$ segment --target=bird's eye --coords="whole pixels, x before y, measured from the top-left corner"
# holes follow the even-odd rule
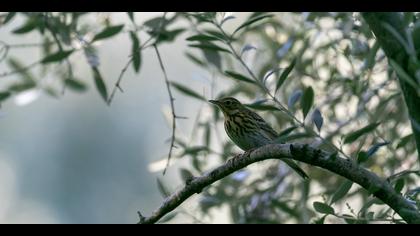
[[[231,101],[227,101],[224,103],[228,106],[229,106],[233,103]]]

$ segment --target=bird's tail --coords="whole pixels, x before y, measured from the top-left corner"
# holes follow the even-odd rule
[[[304,179],[309,179],[309,177],[296,163],[292,160],[287,159],[283,159],[284,162],[296,172]]]

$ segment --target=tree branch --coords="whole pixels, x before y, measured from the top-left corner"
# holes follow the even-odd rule
[[[397,213],[408,223],[420,223],[420,213],[415,206],[405,199],[401,194],[396,192],[390,184],[373,173],[363,168],[351,160],[339,157],[337,153],[331,155],[321,150],[312,148],[307,145],[301,144],[270,144],[250,152],[246,152],[211,171],[199,177],[196,177],[187,182],[185,186],[165,199],[161,206],[148,217],[140,217],[140,224],[146,224],[155,223],[165,215],[175,209],[183,202],[195,193],[200,193],[202,189],[227,176],[234,172],[247,166],[253,163],[269,159],[278,159],[289,158],[328,170],[344,177],[360,185],[389,206]]]

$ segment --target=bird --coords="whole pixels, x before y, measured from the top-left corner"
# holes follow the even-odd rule
[[[224,127],[227,134],[232,141],[240,148],[244,151],[250,151],[254,149],[274,142],[279,135],[261,116],[246,107],[236,99],[232,97],[227,97],[217,100],[209,100],[209,102],[220,108],[224,116]],[[304,179],[309,179],[308,175],[292,160],[287,159],[283,159],[283,161],[295,171]]]

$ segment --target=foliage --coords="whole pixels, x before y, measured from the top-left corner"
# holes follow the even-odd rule
[[[64,67],[56,73],[64,86],[75,91],[89,91],[84,81],[79,79],[71,65],[74,54],[84,53],[88,64],[92,69],[92,78],[100,95],[105,101],[109,101],[108,88],[110,81],[100,73],[100,60],[97,53],[96,43],[103,40],[112,40],[114,36],[126,34],[132,42],[130,57],[132,68],[137,73],[141,72],[142,51],[154,44],[171,43],[175,40],[185,40],[188,44],[185,60],[189,60],[213,74],[213,82],[217,77],[225,79],[223,85],[213,88],[214,97],[235,96],[260,113],[280,134],[278,142],[302,141],[331,152],[338,152],[383,177],[394,176],[391,180],[397,190],[419,206],[418,176],[410,174],[399,175],[395,173],[405,170],[416,171],[418,159],[407,112],[397,81],[397,75],[419,91],[420,77],[412,78],[393,60],[388,61],[363,18],[357,13],[252,13],[242,18],[226,13],[173,13],[150,19],[138,26],[134,16],[138,13],[128,12],[128,24],[113,24],[110,16],[106,15],[102,25],[98,27],[84,21],[84,16],[92,13],[7,13],[0,18],[3,24],[7,24],[18,15],[24,18],[25,22],[10,33],[25,34],[36,31],[42,36],[43,57],[32,65],[23,65],[9,53],[13,46],[0,42],[0,62],[8,61],[11,72],[0,73],[0,78],[17,73],[22,78],[0,91],[0,102],[4,102],[12,96],[38,86],[41,75],[34,76],[30,71],[35,65]],[[321,223],[330,222],[367,223],[376,221],[397,223],[401,220],[394,215],[390,208],[370,196],[369,192],[349,181],[321,170],[304,166],[311,179],[304,182],[279,162],[264,162],[257,166],[242,170],[203,190],[199,199],[200,208],[195,217],[211,216],[211,210],[224,206],[228,208],[233,223]],[[191,166],[178,170],[185,181],[192,176],[201,174],[210,168],[209,159],[224,163],[237,150],[224,133],[222,126],[223,119],[219,111],[214,107],[212,117],[198,112],[192,132],[196,135],[192,141],[178,136],[175,141],[177,157],[188,158]],[[417,14],[404,13],[408,31],[413,37],[412,44],[403,42],[407,49],[417,48],[420,21]],[[176,96],[188,96],[192,100],[205,103],[207,98],[186,85],[171,80]],[[159,189],[165,196],[169,194],[162,179],[157,181]],[[188,28],[173,28],[176,22],[187,21],[192,26]],[[139,40],[139,31],[146,32],[150,38],[146,40]],[[352,203],[355,198],[361,199],[361,206]],[[167,217],[166,222],[178,216],[174,214]],[[41,87],[46,91],[52,87]],[[372,205],[380,206],[373,210]],[[418,52],[413,58],[418,59]],[[222,138],[215,133],[223,134]]]

